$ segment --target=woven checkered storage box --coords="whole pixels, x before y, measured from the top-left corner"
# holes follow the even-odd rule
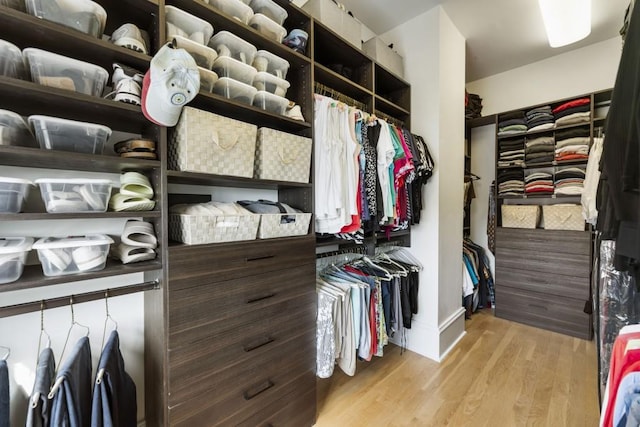
[[[540,215],[540,206],[536,205],[502,205],[501,211],[502,215],[502,227],[535,229],[539,223]]]
[[[168,168],[174,170],[246,177],[251,178],[253,175],[257,126],[208,112],[189,107],[185,107],[176,126],[172,131],[168,146]]]
[[[173,240],[193,245],[247,240],[255,240],[260,222],[260,215],[253,214],[245,215],[199,215],[169,214],[169,237]]]
[[[585,227],[585,221],[583,218],[581,205],[571,204],[557,204],[555,205],[547,205],[543,206],[543,213],[544,229],[555,230],[567,230],[584,231]]]
[[[312,214],[310,213],[297,213],[293,214],[289,213],[283,214],[261,214],[260,225],[258,231],[258,238],[265,239],[292,236],[307,235]],[[296,221],[286,222],[281,221],[285,217],[293,217]]]
[[[255,174],[255,178],[283,181],[308,183],[309,181],[312,141],[308,138],[267,128],[260,128],[257,132],[257,140]]]

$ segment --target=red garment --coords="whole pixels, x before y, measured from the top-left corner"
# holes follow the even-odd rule
[[[566,102],[557,107],[552,110],[553,113],[556,114],[570,108],[585,105],[590,103],[590,98],[586,97],[587,98],[581,98]]]
[[[527,194],[528,193],[553,193],[554,189],[553,186],[550,186],[546,188],[528,188],[525,190]]]
[[[602,409],[604,412],[602,426],[612,426],[614,409],[617,391],[624,374],[632,368],[640,369],[640,349],[635,350],[631,349],[626,352],[627,344],[632,340],[640,340],[640,332],[636,332],[624,333],[624,327],[620,334],[616,339],[611,354],[611,360],[608,380],[607,383],[608,395]]]
[[[560,155],[556,156],[556,160],[559,161],[580,160],[588,160],[588,155],[584,154],[567,153]]]

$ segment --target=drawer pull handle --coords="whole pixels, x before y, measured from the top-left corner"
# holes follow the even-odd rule
[[[243,394],[245,400],[250,400],[255,397],[269,389],[275,385],[271,380],[267,380],[259,386],[259,388],[252,393],[249,391],[245,391]]]
[[[275,338],[270,337],[266,337],[264,340],[256,344],[246,345],[244,346],[244,350],[245,352],[249,352],[271,343],[275,341]]]
[[[246,258],[246,260],[247,262],[263,260],[272,258],[276,257],[273,255],[263,255],[265,256],[261,256],[250,258]]]
[[[532,307],[544,310],[546,311],[547,309],[547,307],[543,305],[531,304],[528,305],[531,307]]]
[[[274,293],[270,293],[265,295],[253,298],[247,300],[247,304],[251,304],[257,302],[274,297],[276,294]]]

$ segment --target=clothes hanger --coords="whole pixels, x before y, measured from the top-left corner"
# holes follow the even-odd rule
[[[62,362],[65,351],[72,331],[74,326],[77,326],[87,330],[85,336],[86,338],[90,332],[90,327],[81,324],[75,320],[75,316],[73,304],[73,296],[70,296],[71,323],[65,341],[61,355],[59,360]]]
[[[104,345],[107,327],[109,320],[114,324],[114,330],[117,331],[118,329],[118,324],[116,320],[110,315],[108,299],[109,297],[109,289],[108,289],[106,290],[105,291],[105,311],[106,315],[104,325],[101,345],[101,349],[103,349]]]
[[[47,340],[44,348],[49,348],[51,345],[51,337],[45,329],[44,324],[44,313],[45,303],[42,299],[40,306],[40,333],[38,343],[37,357],[39,362],[39,359],[42,347],[41,348],[43,336],[44,338],[45,336]]]
[[[11,353],[11,349],[9,347],[5,346],[0,346],[0,350],[4,350],[4,354],[0,357],[0,361],[5,361],[9,358]]]

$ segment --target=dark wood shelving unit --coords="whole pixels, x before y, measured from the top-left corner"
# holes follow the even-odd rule
[[[158,260],[136,263],[125,265],[116,260],[108,259],[104,270],[99,271],[49,277],[44,275],[40,265],[31,265],[25,266],[22,276],[18,281],[0,286],[0,293],[37,288],[47,286],[80,281],[127,274],[154,271],[163,269],[162,263]]]
[[[393,117],[405,122],[410,118],[410,112],[406,109],[376,94],[375,99],[375,112],[379,111],[385,114]]]
[[[226,247],[231,248],[237,247],[240,245],[246,245],[249,241],[253,245],[276,244],[284,244],[307,243],[315,238],[310,234],[299,236],[294,236],[269,239],[261,239],[238,241],[225,242],[219,243],[195,245],[189,245],[179,242],[169,240],[169,255],[174,254],[186,250],[190,251],[195,250],[200,250],[205,252],[212,249],[221,250]]]
[[[319,63],[314,63],[314,75],[315,81],[327,86],[364,104],[370,106],[371,101],[370,100],[373,94],[371,90],[351,81],[338,73]]]
[[[1,220],[9,221],[16,220],[22,221],[45,220],[63,220],[86,219],[111,218],[126,218],[139,217],[147,219],[157,218],[161,217],[161,211],[131,212],[108,212],[66,213],[34,213],[2,214],[0,217]]]
[[[238,188],[273,189],[273,190],[293,188],[308,189],[312,189],[312,184],[281,181],[263,180],[251,178],[227,176],[190,172],[167,170],[167,179],[169,183],[178,184],[185,184],[214,186]]]

